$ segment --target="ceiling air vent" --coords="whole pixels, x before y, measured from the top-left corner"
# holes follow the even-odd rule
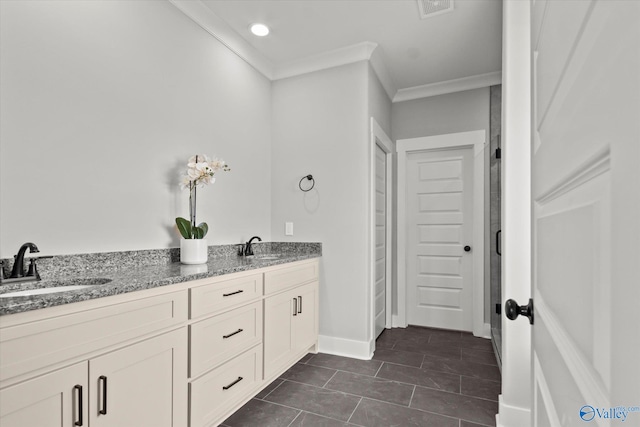
[[[453,11],[453,0],[417,0],[419,8],[420,14],[421,19],[432,17],[437,15]]]

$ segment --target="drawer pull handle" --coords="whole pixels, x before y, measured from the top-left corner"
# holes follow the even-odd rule
[[[77,401],[78,415],[78,420],[74,422],[75,427],[76,426],[83,426],[83,387],[80,385],[76,385],[75,384],[74,389],[78,391],[77,398],[76,403]]]
[[[223,335],[223,339],[226,339],[231,337],[239,333],[243,332],[243,329],[238,329],[238,330],[227,335]]]
[[[223,294],[223,297],[226,297],[241,293],[243,292],[243,290],[239,290],[234,292]]]
[[[243,377],[238,377],[237,379],[228,385],[226,386],[222,386],[223,390],[227,390],[229,389],[238,383],[242,380],[243,380]]]
[[[297,316],[298,309],[297,308],[298,302],[297,298],[293,298],[293,316]]]
[[[102,407],[99,411],[99,414],[106,415],[107,413],[107,377],[105,376],[101,376],[100,375],[99,380],[102,384]]]
[[[298,296],[298,314],[301,314],[302,312],[302,296]]]

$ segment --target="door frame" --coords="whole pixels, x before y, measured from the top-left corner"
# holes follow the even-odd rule
[[[398,315],[393,318],[393,327],[407,327],[407,302],[406,298],[407,288],[406,265],[406,190],[407,156],[410,152],[433,150],[464,148],[473,148],[474,163],[473,210],[474,215],[473,224],[473,240],[471,244],[473,248],[472,303],[473,335],[490,338],[490,325],[484,321],[484,281],[485,259],[484,240],[485,218],[485,149],[487,145],[486,130],[472,131],[406,139],[396,141],[398,167],[397,192],[397,274]]]
[[[392,309],[392,247],[393,229],[392,225],[393,189],[393,159],[394,149],[392,141],[373,117],[370,118],[370,175],[369,180],[370,184],[369,205],[369,281],[369,331],[370,355],[375,349],[375,264],[376,258],[375,243],[376,221],[376,191],[375,187],[376,181],[375,171],[376,165],[376,144],[386,153],[386,225],[386,263],[385,267],[386,271],[385,285],[386,299],[385,327],[389,329],[392,325],[391,319]]]

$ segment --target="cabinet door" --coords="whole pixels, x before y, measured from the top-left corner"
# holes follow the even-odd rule
[[[187,363],[187,332],[185,327],[93,359],[89,361],[89,378],[91,390],[90,415],[90,427],[110,426],[165,427],[183,426],[187,417],[187,387],[186,383]]]
[[[70,427],[76,425],[87,425],[87,395],[87,362],[83,362],[38,377],[0,391],[0,426],[5,427],[23,427],[27,426],[50,427]]]
[[[297,316],[293,319],[292,332],[294,339],[294,352],[296,353],[308,349],[317,342],[317,313],[316,309],[318,282],[314,282],[309,284],[299,287],[294,290],[296,296],[298,300],[297,305]]]
[[[278,372],[281,367],[287,363],[294,351],[294,344],[292,332],[292,325],[294,305],[293,301],[297,296],[294,290],[269,297],[264,300],[264,376],[266,380]]]

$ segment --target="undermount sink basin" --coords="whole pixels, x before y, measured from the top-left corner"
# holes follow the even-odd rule
[[[55,280],[44,282],[35,282],[22,285],[20,289],[0,294],[0,298],[22,297],[46,294],[73,291],[104,284],[111,282],[111,279],[103,278],[84,278],[82,279]]]
[[[275,254],[271,254],[267,255],[257,255],[256,254],[255,259],[262,260],[274,260],[279,259],[283,257],[283,255]]]

